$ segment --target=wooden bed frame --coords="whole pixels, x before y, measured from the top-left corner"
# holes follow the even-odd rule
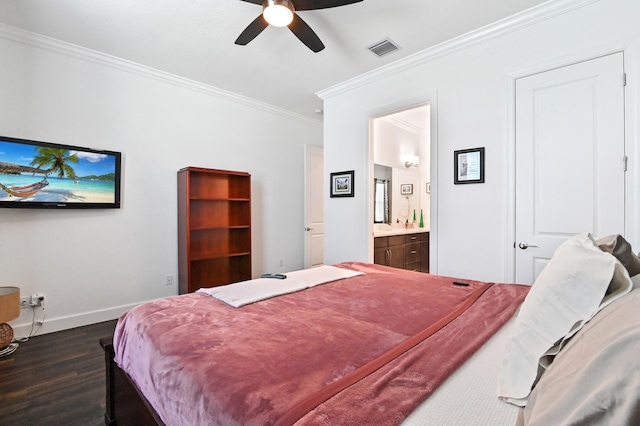
[[[163,426],[165,425],[153,408],[130,380],[129,376],[125,373],[115,364],[114,360],[113,337],[101,338],[99,343],[105,352],[106,386],[106,394],[105,425],[110,426]]]

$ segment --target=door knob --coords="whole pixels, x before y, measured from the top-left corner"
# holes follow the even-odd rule
[[[309,231],[313,230],[313,228],[307,227],[304,228],[305,231]]]
[[[518,245],[519,248],[524,250],[530,247],[538,248],[538,246],[532,245],[527,244],[529,243],[524,242],[520,242]]]

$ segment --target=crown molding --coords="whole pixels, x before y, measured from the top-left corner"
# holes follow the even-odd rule
[[[232,102],[305,123],[311,125],[322,127],[322,121],[299,114],[244,96],[146,66],[114,56],[79,46],[39,34],[4,24],[0,24],[0,38],[59,54],[126,72],[197,92],[220,99]]]
[[[376,69],[323,90],[316,92],[317,96],[325,100],[365,85],[449,55],[476,45],[502,36],[576,9],[600,1],[598,0],[550,0],[539,5],[475,30],[436,45]]]
[[[416,135],[421,135],[424,131],[423,129],[409,122],[392,115],[388,115],[380,118],[381,120],[385,121],[394,126],[402,129]]]

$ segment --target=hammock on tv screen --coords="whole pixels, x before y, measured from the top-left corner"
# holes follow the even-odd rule
[[[31,185],[19,187],[8,187],[0,183],[0,187],[4,191],[13,196],[20,197],[28,197],[34,195],[49,184],[47,180],[45,179],[41,181]]]

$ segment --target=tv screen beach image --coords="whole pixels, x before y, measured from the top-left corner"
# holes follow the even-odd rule
[[[81,203],[116,203],[116,155],[112,155],[88,150],[76,149],[51,144],[21,143],[0,139],[0,201],[20,202]]]

